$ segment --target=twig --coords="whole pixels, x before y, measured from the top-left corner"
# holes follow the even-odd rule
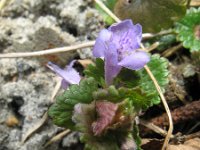
[[[187,135],[184,136],[184,138],[186,141],[191,139],[198,138],[196,137],[200,138],[200,131],[198,131],[198,132]]]
[[[151,52],[152,51],[158,47],[160,43],[158,42],[153,43],[150,47],[147,48],[147,52]]]
[[[146,33],[142,34],[143,41],[144,40],[145,40],[159,36],[160,36],[168,34],[173,33],[173,30],[171,29],[167,30],[164,30],[158,33],[152,34],[154,33]]]
[[[100,7],[111,17],[117,22],[118,22],[122,21],[115,15],[110,11],[111,10],[107,8],[101,0],[94,0],[99,6]]]
[[[40,121],[34,125],[34,127],[29,130],[28,131],[23,138],[21,142],[22,145],[33,133],[34,133],[46,122],[48,117],[48,113],[46,111],[45,113]]]
[[[157,48],[158,47],[160,43],[158,42],[156,42],[154,43],[148,47],[143,48],[145,47],[144,46],[142,47],[141,45],[142,48],[135,49],[138,50],[143,51],[150,52]]]
[[[163,150],[167,149],[168,144],[173,131],[173,124],[171,114],[167,103],[160,87],[157,81],[152,73],[148,67],[148,66],[145,65],[144,67],[148,74],[152,80],[159,94],[163,104],[168,116],[169,124],[169,128],[163,144],[162,149]],[[101,8],[109,15],[117,22],[119,23],[121,20],[114,15],[100,0],[95,0],[96,4],[97,2]],[[142,47],[142,48],[146,49],[143,47]]]
[[[199,116],[200,112],[200,100],[196,101],[194,101],[187,104],[183,106],[177,108],[172,111],[171,113],[173,120],[174,124],[182,123],[187,121],[192,120],[198,119],[200,115]],[[169,125],[167,121],[166,122],[167,118],[167,114],[161,114],[163,115],[154,118],[149,121],[156,125],[160,127],[165,127]]]
[[[183,47],[182,44],[183,43],[179,44],[164,51],[161,55],[164,57],[168,57],[172,55],[174,53]]]
[[[163,136],[166,136],[167,135],[167,131],[164,130],[158,126],[154,125],[154,124],[141,119],[140,119],[139,123],[145,127],[150,129],[159,134]],[[176,136],[172,135],[171,136],[170,138],[174,138]]]
[[[31,52],[17,53],[16,53],[0,54],[0,58],[10,58],[25,57],[35,57],[47,55],[56,53],[60,53],[64,52],[71,51],[79,49],[88,47],[92,47],[94,45],[95,41],[89,41],[91,42],[87,42],[79,44],[66,47],[57,48],[45,50]]]
[[[67,129],[62,132],[53,137],[46,143],[44,147],[46,147],[55,142],[61,139],[72,131],[68,130],[70,129]]]

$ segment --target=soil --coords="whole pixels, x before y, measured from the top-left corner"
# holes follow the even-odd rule
[[[61,65],[65,65],[71,60],[75,58],[81,58],[83,59],[91,57],[91,49],[83,49],[76,52],[65,53],[59,56],[53,56],[49,58],[43,58],[37,59],[33,58],[21,59],[23,58],[13,59],[0,59],[0,142],[0,150],[41,150],[50,149],[54,150],[71,149],[76,149],[73,145],[79,142],[77,133],[71,133],[60,141],[45,148],[44,147],[45,143],[54,135],[63,130],[63,129],[56,126],[49,120],[39,131],[32,135],[30,139],[23,144],[20,143],[22,138],[41,118],[51,104],[51,94],[54,89],[56,82],[56,76],[45,65],[49,59]],[[80,41],[94,40],[98,32],[102,25],[102,19],[98,12],[93,8],[92,1],[88,0],[36,0],[15,0],[6,6],[1,13],[0,20],[0,52],[6,53],[11,52],[22,52],[33,51],[70,45],[82,42]]]

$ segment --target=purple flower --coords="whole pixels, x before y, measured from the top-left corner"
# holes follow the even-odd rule
[[[132,21],[130,20],[125,20],[123,21],[115,24],[111,26],[107,29],[104,29],[100,32],[93,49],[93,55],[96,57],[104,57],[105,61],[105,67],[104,65],[105,73],[105,78],[106,82],[109,86],[112,82],[113,78],[117,76],[117,75],[120,71],[122,67],[125,67],[132,70],[138,70],[144,67],[145,64],[149,62],[150,58],[146,52],[137,50],[136,49],[140,48],[140,43],[142,39],[142,28],[140,24],[133,25]]]
[[[51,62],[48,62],[47,68],[48,67],[57,74],[61,77],[62,77],[62,82],[61,84],[62,88],[66,89],[70,84],[79,84],[79,83],[81,79],[81,78],[78,72],[72,67],[75,61],[75,60],[73,61],[67,66],[63,69],[62,69],[56,65]]]

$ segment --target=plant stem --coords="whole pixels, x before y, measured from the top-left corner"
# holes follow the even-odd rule
[[[52,54],[59,53],[68,52],[66,51],[71,51],[79,49],[88,47],[92,47],[94,45],[95,41],[89,41],[91,42],[87,42],[83,43],[70,46],[66,47],[57,48],[45,50],[36,51],[32,52],[28,52],[16,53],[0,54],[0,58],[16,58],[21,57],[19,58],[24,57],[35,57],[47,55]]]
[[[169,128],[163,144],[162,149],[163,150],[167,149],[168,144],[171,136],[172,136],[173,128],[173,124],[171,114],[167,103],[160,87],[157,81],[152,73],[148,67],[149,66],[144,66],[145,69],[152,80],[159,94],[163,104],[168,116],[169,124]],[[103,1],[98,0],[94,0],[106,13],[112,17],[115,21],[119,23],[121,20],[112,13],[102,2]],[[142,48],[144,48],[143,46]]]

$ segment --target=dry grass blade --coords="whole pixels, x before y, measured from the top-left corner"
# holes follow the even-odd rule
[[[157,126],[152,123],[146,122],[148,121],[142,120],[140,118],[140,124],[146,127],[147,128],[148,128],[157,133],[165,137],[167,135],[167,131],[164,130],[158,126]],[[170,138],[174,138],[174,134],[173,136],[172,134]]]
[[[198,132],[187,135],[184,137],[186,141],[192,139],[196,138],[200,138],[200,131],[198,131]]]
[[[144,40],[152,38],[159,36],[166,35],[174,32],[172,31],[174,30],[170,29],[168,30],[164,30],[158,33],[152,34],[154,33],[146,33],[142,34],[143,41]]]
[[[183,47],[182,44],[179,44],[166,50],[161,54],[163,57],[168,57],[172,55]]]
[[[91,59],[87,59],[81,60],[82,59],[78,60],[77,61],[85,68],[90,64],[94,64],[92,60]]]
[[[95,41],[89,41],[91,42],[87,42],[83,43],[70,46],[66,47],[57,48],[45,50],[36,51],[32,52],[14,53],[2,54],[0,54],[0,58],[11,58],[26,57],[36,57],[52,54],[59,53],[68,52],[66,51],[71,51],[79,49],[88,47],[92,47],[94,45]]]
[[[137,49],[138,50],[144,51],[144,48],[146,52],[150,52],[154,50],[158,47],[160,43],[158,42],[156,42],[154,43],[148,47],[143,48],[145,47]],[[141,45],[141,47],[142,47],[142,46]]]
[[[34,125],[34,127],[29,130],[25,135],[22,140],[21,143],[22,144],[34,133],[46,122],[48,117],[48,113],[46,111],[42,118],[38,123]]]
[[[193,138],[195,139],[191,139],[187,141],[182,144],[176,145],[169,145],[169,148],[166,150],[200,150],[200,143],[199,145],[200,141],[200,138]]]
[[[148,46],[147,52],[150,52],[157,48],[160,44],[159,42],[157,42],[153,43],[149,48]]]
[[[55,142],[61,139],[72,131],[68,130],[70,129],[67,129],[62,132],[53,137],[46,143],[44,147],[46,147]]]
[[[105,6],[101,0],[94,0],[105,12],[117,22],[120,22],[120,20],[117,16],[116,18],[116,15],[115,15]]]
[[[152,73],[148,67],[149,66],[144,66],[145,69],[154,83],[155,86],[160,96],[165,109],[168,116],[169,126],[169,128],[166,136],[165,139],[162,149],[163,150],[167,149],[168,144],[173,131],[173,123],[171,113],[165,98],[160,87],[157,82],[157,81]]]

